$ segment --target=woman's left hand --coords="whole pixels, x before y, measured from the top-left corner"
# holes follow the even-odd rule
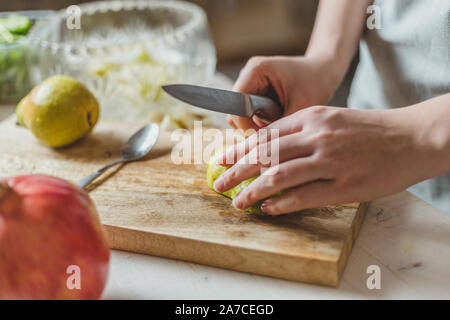
[[[408,108],[392,110],[357,110],[333,107],[316,106],[296,112],[269,125],[266,130],[277,130],[280,137],[263,142],[260,131],[243,142],[229,149],[219,157],[217,162],[222,165],[233,165],[214,184],[215,189],[222,192],[232,188],[242,181],[260,173],[262,169],[267,169],[234,199],[233,204],[240,209],[244,209],[259,201],[267,198],[281,190],[285,190],[282,195],[265,200],[262,205],[262,210],[272,216],[320,206],[370,200],[398,192],[435,174],[431,167],[432,147],[424,141],[425,133],[413,122],[414,117],[408,117]],[[270,162],[265,161],[267,151],[271,149]]]

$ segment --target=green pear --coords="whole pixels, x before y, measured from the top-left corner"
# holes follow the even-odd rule
[[[208,163],[207,172],[207,183],[209,187],[218,193],[230,198],[233,199],[244,189],[250,185],[258,176],[253,177],[243,181],[239,184],[233,188],[224,192],[219,192],[214,189],[214,182],[230,167],[223,166],[216,163],[217,156],[226,149],[222,149],[215,153],[211,158]],[[261,210],[261,205],[264,200],[261,200],[252,206],[244,210],[250,213],[260,215],[268,215]],[[281,195],[284,191],[280,191],[271,197],[275,197]]]
[[[100,111],[98,102],[92,93],[81,83],[75,79],[65,76],[54,76],[47,79],[32,89],[30,93],[20,101],[16,109],[16,116],[19,124],[28,129],[43,143],[51,147],[57,148],[69,145],[75,142],[91,132],[98,120]]]

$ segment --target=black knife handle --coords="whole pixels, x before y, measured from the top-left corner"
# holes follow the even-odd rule
[[[283,113],[283,107],[272,99],[266,97],[254,95],[248,95],[252,104],[253,114],[264,120],[272,122],[282,117]]]

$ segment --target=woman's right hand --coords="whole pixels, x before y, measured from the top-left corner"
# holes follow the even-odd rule
[[[331,61],[325,59],[309,57],[293,57],[275,56],[273,57],[255,57],[251,58],[241,72],[233,88],[234,91],[245,93],[265,96],[275,94],[279,102],[284,108],[283,116],[287,116],[301,109],[315,105],[326,105],[333,95],[340,81],[340,77],[334,74]],[[268,124],[254,115],[251,119],[232,115],[228,115],[228,122],[232,127],[246,130],[252,128],[256,130]]]

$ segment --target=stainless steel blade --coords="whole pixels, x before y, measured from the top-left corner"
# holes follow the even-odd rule
[[[251,117],[254,113],[251,101],[250,100],[250,96],[236,92],[211,88],[191,85],[176,84],[172,85],[167,85],[162,87],[165,92],[178,99],[189,104],[209,110],[224,113],[236,115],[243,117]]]

